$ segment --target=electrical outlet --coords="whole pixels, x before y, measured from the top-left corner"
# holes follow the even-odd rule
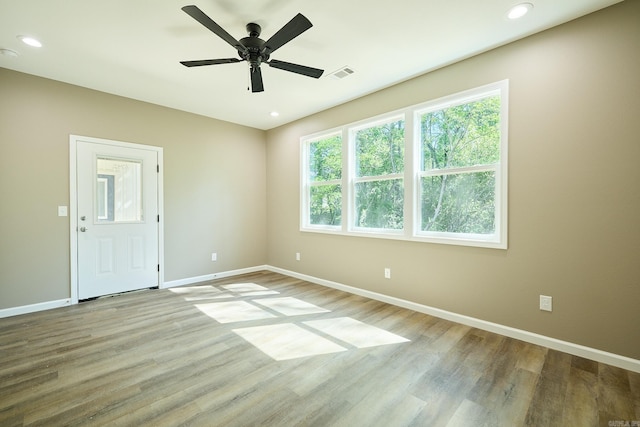
[[[300,252],[296,252],[295,257],[296,261],[300,261],[301,260],[301,256]]]
[[[390,279],[391,277],[391,269],[389,268],[385,268],[384,271],[384,276],[386,279]]]
[[[217,261],[217,253],[212,253],[211,256],[211,261]]]
[[[552,297],[550,296],[540,295],[540,297],[539,306],[540,310],[552,312]]]

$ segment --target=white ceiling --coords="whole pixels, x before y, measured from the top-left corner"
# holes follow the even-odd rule
[[[269,129],[345,102],[473,55],[568,21],[616,3],[621,0],[524,0],[534,4],[533,10],[519,21],[508,21],[506,11],[520,0],[399,0],[393,1],[349,0],[0,0],[0,47],[18,52],[17,58],[0,54],[0,67],[6,68],[240,124],[261,129]],[[255,93],[248,92],[248,67],[246,62],[191,68],[183,67],[178,61],[236,57],[234,49],[181,10],[186,4],[195,4],[236,39],[246,37],[245,24],[255,22],[262,26],[262,39],[266,40],[300,11],[315,25],[273,54],[270,58],[325,69],[325,75],[318,80],[262,65],[265,92]],[[348,65],[356,73],[341,80],[331,79],[329,73]],[[44,44],[41,48],[27,46],[17,39],[18,35],[35,36]],[[281,114],[275,119],[268,114],[275,110]]]

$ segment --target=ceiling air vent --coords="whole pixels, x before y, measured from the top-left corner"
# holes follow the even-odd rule
[[[329,75],[332,79],[339,80],[347,77],[354,73],[354,70],[347,66],[345,66],[341,68],[329,74]]]

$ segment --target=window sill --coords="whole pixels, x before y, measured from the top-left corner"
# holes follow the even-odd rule
[[[317,227],[301,227],[299,231],[303,232],[324,234],[337,235],[351,237],[358,237],[405,241],[421,243],[439,244],[507,250],[507,243],[499,240],[495,235],[462,235],[459,237],[439,235],[429,236],[423,234],[419,235],[408,235],[402,231],[382,233],[378,232],[356,231],[343,231],[342,229]]]

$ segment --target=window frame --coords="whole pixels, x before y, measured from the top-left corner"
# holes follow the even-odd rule
[[[509,80],[502,80],[362,120],[300,138],[300,231],[431,243],[501,249],[508,249],[508,144]],[[422,171],[422,159],[420,135],[420,116],[426,113],[483,99],[495,95],[500,96],[500,126],[499,161],[493,164],[458,167],[443,171]],[[494,204],[495,208],[495,232],[491,234],[450,233],[421,230],[422,190],[422,177],[443,173],[455,175],[492,170],[495,174]],[[341,225],[337,226],[318,225],[310,224],[310,189],[314,184],[309,182],[310,143],[339,134],[342,139],[342,178],[331,185],[341,184],[342,200]],[[404,173],[370,177],[356,177],[355,135],[358,130],[395,121],[404,119],[405,142],[404,151]],[[404,227],[400,229],[386,229],[355,227],[355,187],[356,183],[379,179],[401,179],[404,187]],[[330,185],[324,180],[321,185]]]

